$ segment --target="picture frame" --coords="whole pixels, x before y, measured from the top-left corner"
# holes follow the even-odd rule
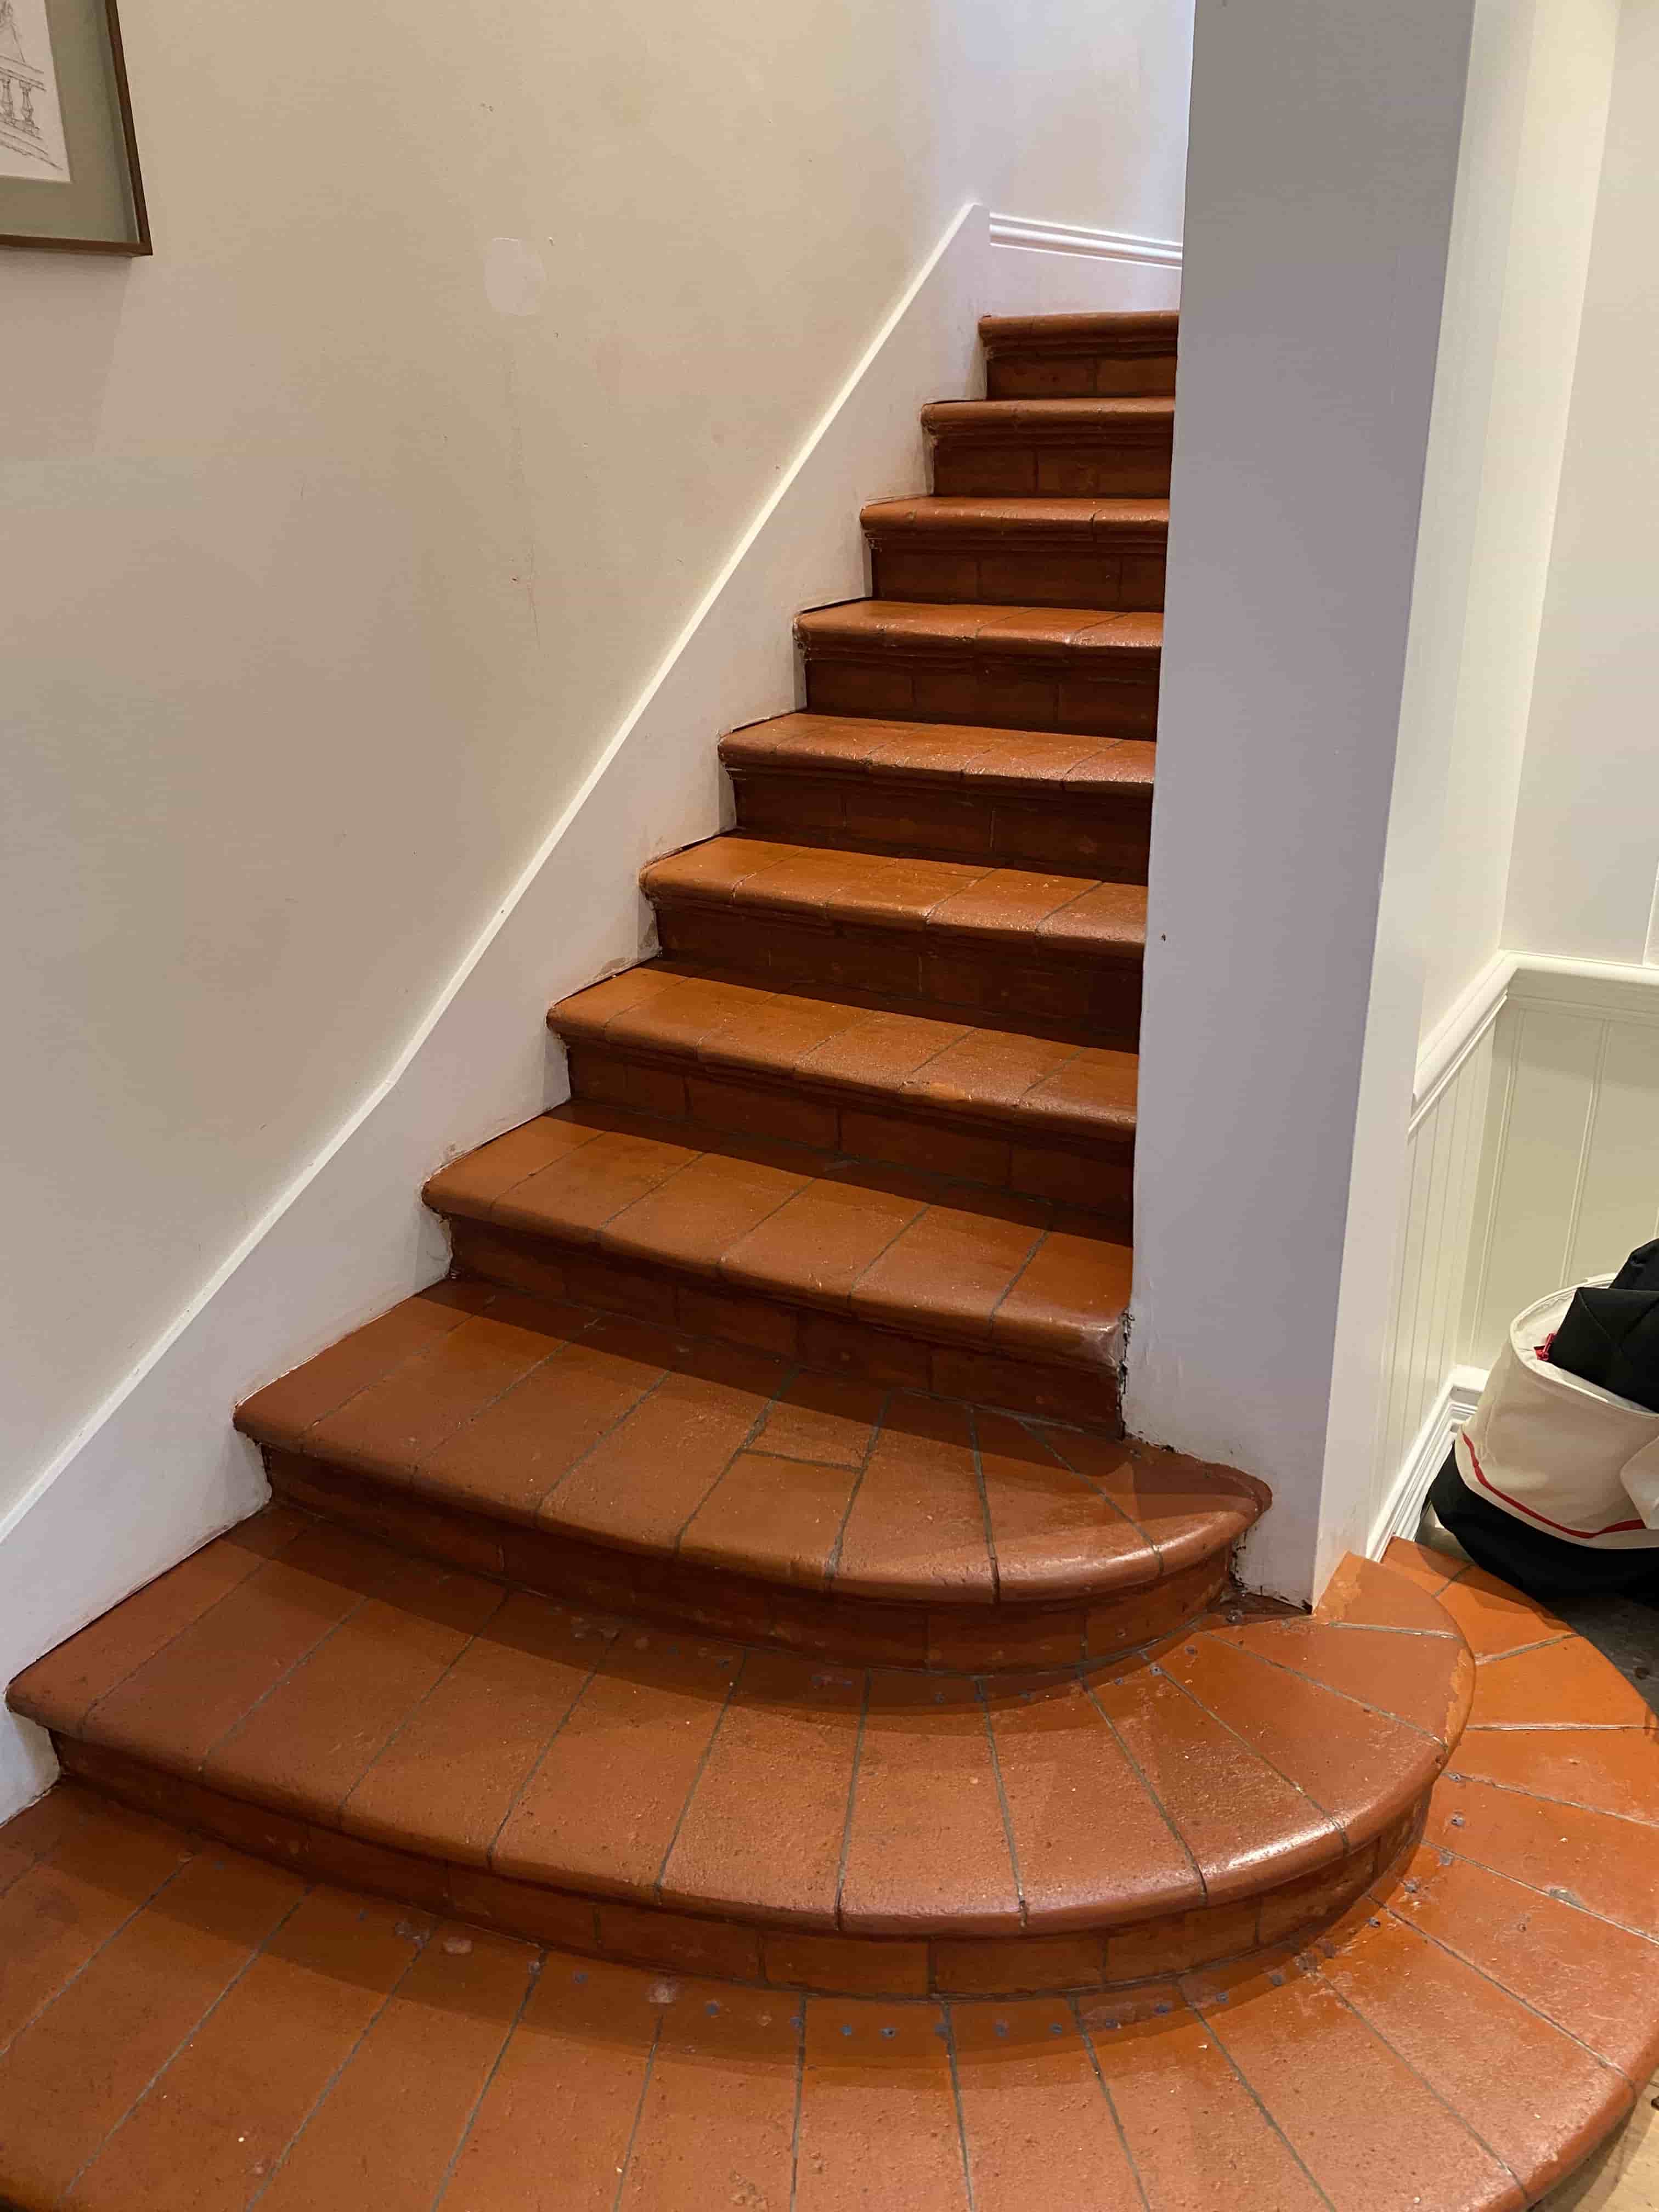
[[[0,246],[131,256],[152,252],[116,0],[0,0]]]

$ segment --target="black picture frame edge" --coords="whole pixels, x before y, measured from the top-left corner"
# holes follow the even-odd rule
[[[132,204],[136,237],[133,240],[85,240],[0,234],[0,248],[17,248],[139,258],[154,254],[116,0],[104,0],[104,10]]]

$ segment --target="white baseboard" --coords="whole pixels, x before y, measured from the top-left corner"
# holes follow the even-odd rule
[[[636,961],[650,946],[651,920],[636,884],[646,861],[717,832],[727,803],[714,742],[724,731],[798,705],[792,618],[803,607],[862,596],[868,579],[858,509],[866,499],[921,491],[927,477],[919,410],[931,399],[977,390],[976,319],[981,313],[1032,313],[1052,306],[1056,264],[1068,270],[1066,307],[1119,307],[1133,270],[1109,260],[993,250],[984,208],[962,209],[890,312],[754,522],[720,564],[702,603],[564,812],[385,1075],[0,1522],[0,1682],[258,1505],[266,1491],[259,1456],[229,1425],[238,1400],[446,1271],[443,1232],[418,1203],[421,1183],[443,1162],[568,1096],[562,1053],[550,1043],[543,1018],[550,1000]],[[53,1773],[45,1736],[0,1712],[0,1820],[37,1796]]]
[[[1443,1386],[1411,1447],[1388,1499],[1373,1528],[1366,1555],[1379,1560],[1393,1538],[1414,1536],[1427,1494],[1449,1449],[1455,1431],[1472,1417],[1486,1379],[1484,1370],[1472,1367],[1455,1368]]]

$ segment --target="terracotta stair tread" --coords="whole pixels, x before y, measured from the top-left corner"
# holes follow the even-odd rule
[[[557,1003],[549,1012],[550,1026],[569,1044],[586,1043],[726,1078],[748,1079],[808,1095],[939,1115],[1023,1141],[1052,1136],[1079,1144],[1126,1145],[1134,1133],[1137,1057],[1059,1033],[1048,1036],[954,1022],[892,1004],[778,992],[672,962],[653,962],[627,971]]]
[[[740,727],[720,740],[720,757],[728,771],[802,774],[1017,793],[1028,801],[1093,805],[1124,801],[1150,805],[1157,748],[1152,741],[937,723],[927,724],[798,712]]]
[[[727,833],[652,863],[641,874],[645,894],[658,906],[689,904],[802,923],[841,924],[886,931],[925,931],[935,941],[994,942],[1047,957],[1082,957],[1135,965],[1145,951],[1146,891],[1141,884],[942,859],[915,858]]]
[[[913,496],[868,503],[861,511],[861,527],[870,539],[930,547],[943,541],[952,546],[980,544],[1073,552],[1108,547],[1127,537],[1160,544],[1168,538],[1169,505],[1167,499],[1042,496],[1018,497],[960,495]]]
[[[300,1453],[445,1506],[635,1553],[822,1593],[989,1610],[1006,1603],[1094,1603],[1224,1556],[1261,1512],[1264,1494],[1243,1477],[1181,1457],[951,1401],[793,1370],[786,1360],[585,1308],[539,1302],[482,1286],[463,1304],[454,1285],[408,1301],[245,1403],[237,1425],[262,1445]]]
[[[1474,1668],[1455,1630],[1213,1618],[1139,1658],[997,1681],[893,1668],[834,1668],[821,1661],[580,1611],[432,1564],[279,1507],[214,1543],[27,1670],[12,1687],[12,1705],[59,1736],[331,1832],[544,1889],[723,1918],[863,1936],[1006,1936],[1121,1928],[1255,1899],[1373,1845],[1431,1788],[1462,1725]]]
[[[976,1346],[1057,1364],[1109,1372],[1129,1285],[1130,1251],[1079,1209],[843,1159],[801,1146],[729,1139],[574,1101],[463,1158],[429,1181],[424,1197],[435,1210],[575,1249],[856,1319],[921,1340]]]
[[[1179,310],[1139,310],[1083,312],[1030,316],[983,315],[978,322],[979,335],[988,354],[1025,346],[1055,351],[1074,344],[1093,350],[1166,350],[1176,345],[1179,327]]]
[[[1068,665],[1108,658],[1155,665],[1162,648],[1164,616],[1158,611],[988,605],[971,603],[863,599],[805,611],[797,618],[797,637],[809,661],[818,653],[881,652],[915,658],[959,659],[965,654],[1000,661],[1061,661]]]
[[[1107,396],[941,401],[922,409],[922,428],[935,437],[987,436],[1024,441],[1060,436],[1069,445],[1090,439],[1109,442],[1127,438],[1168,439],[1173,435],[1174,397],[1161,395]]]

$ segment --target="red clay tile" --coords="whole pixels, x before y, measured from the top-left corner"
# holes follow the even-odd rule
[[[781,1206],[763,1223],[723,1253],[720,1272],[727,1281],[760,1291],[784,1290],[822,1304],[842,1304],[879,1256],[924,1210],[925,1198],[902,1188],[884,1188],[878,1180],[819,1180]]]
[[[927,2207],[929,2212],[970,2212],[944,2014],[936,2005],[889,2005],[848,1998],[816,1997],[805,2000],[805,2045],[801,2081],[794,2212],[848,2212],[854,2205]]]
[[[1652,1731],[1654,1714],[1639,1692],[1599,1653],[1576,1636],[1561,1641],[1491,1659],[1478,1666],[1474,1698],[1468,1725],[1471,1731],[1503,1727],[1625,1727]]]
[[[107,2141],[78,2185],[77,2195],[90,2204],[163,2203],[177,2212],[233,2212],[257,2191],[417,1955],[421,1932],[392,1905],[374,1905],[329,1889],[308,1895]]]
[[[1144,1668],[1117,1675],[1109,1668],[1091,1678],[1091,1692],[1195,1863],[1211,1903],[1231,1902],[1341,1856],[1345,1843],[1336,1823],[1251,1747],[1173,1682]]]
[[[1107,1363],[1113,1356],[1130,1289],[1131,1254],[1127,1246],[1056,1228],[1049,1231],[995,1307],[990,1334],[997,1345],[1029,1354]]]
[[[1103,1943],[1098,1935],[1040,1935],[1009,1939],[933,1939],[929,1947],[932,1986],[937,1994],[973,1996],[1098,1989],[1103,1978]]]
[[[1659,1743],[1653,1734],[1639,1730],[1554,1727],[1538,1729],[1485,1729],[1464,1735],[1449,1764],[1456,1776],[1527,1792],[1540,1797],[1659,1826]]]
[[[836,1591],[884,1597],[990,1601],[995,1589],[970,1419],[966,1408],[931,1398],[896,1392],[848,1515],[834,1573]]]
[[[641,2100],[616,2212],[706,2212],[712,2200],[760,2207],[787,2205],[792,2191],[798,2073],[803,2031],[774,1995],[721,1984],[690,1981],[663,2010],[648,2084]],[[710,2077],[720,2078],[720,2094],[710,2103]]]
[[[668,1852],[658,1890],[663,1902],[696,1911],[738,1912],[763,1887],[769,1917],[833,1929],[840,1864],[866,1693],[862,1671],[832,1668],[788,1655],[750,1650]]]
[[[1212,1630],[1211,1641],[1247,1651],[1255,1658],[1308,1678],[1382,1713],[1406,1721],[1449,1747],[1460,1735],[1474,1686],[1474,1664],[1454,1639],[1376,1629],[1347,1629],[1313,1621],[1286,1620]]]
[[[1143,1534],[1094,1488],[1074,1476],[1043,1433],[993,1411],[975,1415],[982,1481],[1000,1592],[1005,1598],[1036,1599],[1091,1588],[1131,1589],[1156,1580],[1160,1561]]]
[[[1322,1623],[1359,1628],[1394,1629],[1434,1636],[1456,1633],[1452,1621],[1420,1583],[1404,1575],[1350,1553],[1334,1574],[1316,1609],[1314,1619]]]
[[[653,1977],[629,1967],[554,1955],[548,1959],[468,2130],[446,2196],[456,2212],[524,2212],[526,2176],[557,2176],[559,2212],[613,2212],[663,2008],[651,2001]]]
[[[1410,1580],[1434,1595],[1460,1572],[1464,1563],[1433,1549],[1398,1537],[1389,1541],[1382,1565],[1389,1572]]]
[[[0,1827],[0,1894],[87,1822],[97,1802],[71,1784],[53,1788]]]
[[[595,1141],[601,1133],[602,1119],[579,1120],[556,1113],[544,1115],[451,1163],[428,1181],[423,1194],[428,1203],[441,1212],[450,1207],[484,1218],[503,1197],[526,1182]]]
[[[738,1669],[740,1654],[708,1641],[632,1629],[614,1642],[600,1670],[572,1709],[501,1831],[491,1860],[496,1871],[529,1880],[552,1880],[610,1896],[641,1896],[654,1887]]]
[[[1226,2003],[1206,2006],[1203,2023],[1261,2102],[1334,2212],[1408,2212],[1431,2203],[1437,2212],[1522,2212],[1524,2195],[1495,2157],[1401,2058],[1320,1978],[1292,1972],[1279,1977],[1261,1972],[1234,1984]],[[1319,2049],[1319,2064],[1305,2063],[1309,2048]]]
[[[250,1433],[272,1442],[298,1442],[313,1425],[467,1320],[469,1314],[488,1305],[489,1292],[477,1285],[441,1284],[404,1301],[248,1398],[238,1409],[238,1423]]]
[[[514,1591],[375,1759],[344,1801],[340,1818],[347,1829],[371,1839],[483,1865],[497,1832],[544,1750],[609,1648],[613,1628],[526,1594]]]
[[[1186,1848],[1152,1799],[1097,1705],[1073,1679],[988,1685],[987,1702],[1030,1928],[1098,1927],[1202,1903],[1203,1884]]]
[[[712,1272],[722,1255],[810,1183],[810,1171],[741,1158],[722,1152],[695,1160],[611,1218],[605,1225],[602,1239],[605,1250],[631,1260]]]
[[[849,1501],[859,1480],[859,1469],[749,1452],[738,1454],[684,1528],[678,1554],[685,1563],[702,1563],[726,1572],[745,1573],[817,1588],[828,1587],[830,1568]]]
[[[1442,1745],[1423,1731],[1376,1713],[1283,1668],[1270,1668],[1247,1647],[1228,1644],[1218,1635],[1200,1635],[1162,1656],[1160,1667],[1344,1827],[1350,1846],[1368,1841],[1429,1788],[1443,1759]]]
[[[1042,1206],[987,1193],[978,1206],[934,1203],[908,1225],[860,1275],[850,1291],[853,1310],[869,1320],[902,1328],[925,1316],[928,1329],[982,1341],[992,1334],[992,1317],[1042,1236]]]
[[[1545,1610],[1535,1600],[1474,1567],[1468,1568],[1438,1593],[1437,1602],[1468,1642],[1478,1662],[1555,1639],[1570,1633],[1566,1624]]]
[[[1600,2138],[1630,2092],[1624,2080],[1523,2004],[1504,1997],[1489,1980],[1392,1915],[1358,1916],[1341,1948],[1321,1966],[1322,1976],[1340,1995],[1536,2195],[1573,2168]]]
[[[930,1987],[929,1950],[924,1942],[862,1941],[792,1929],[775,1933],[768,1930],[763,1936],[763,1972],[768,1983],[848,1994],[913,1997],[927,1996]]]
[[[1016,1932],[1021,1922],[1019,1893],[1005,1827],[983,1708],[972,1684],[949,1677],[917,1677],[878,1670],[872,1674],[846,1846],[839,1914],[844,1931],[868,1934],[910,1934],[920,1915],[930,1915],[937,1932],[964,1935]]]
[[[600,1952],[629,1963],[659,1966],[671,1972],[715,1976],[729,1980],[756,1982],[761,1978],[760,1933],[758,1928],[662,1909],[636,1906],[608,1900],[599,1902],[595,1912]]]
[[[975,2212],[1025,2212],[1040,2204],[1046,2212],[1141,2212],[1146,2203],[1089,2048],[1068,2007],[1053,1999],[1038,1999],[995,2007],[959,2005],[951,2008],[954,2052],[967,2158]]]
[[[1479,1784],[1444,1779],[1435,1790],[1424,1841],[1659,1942],[1659,1850],[1653,1826]]]
[[[591,1132],[591,1141],[518,1185],[491,1206],[490,1218],[506,1226],[534,1232],[556,1220],[563,1241],[578,1244],[597,1242],[600,1231],[631,1206],[690,1165],[701,1153],[696,1142],[672,1141],[665,1133],[679,1125],[653,1122],[640,1127]]]
[[[319,2205],[374,2204],[377,2212],[427,2212],[447,2179],[449,2166],[509,2036],[530,1984],[536,1954],[527,1947],[450,1923],[439,1925],[400,1985],[304,2126],[259,2203],[269,2212],[313,2212]]]

